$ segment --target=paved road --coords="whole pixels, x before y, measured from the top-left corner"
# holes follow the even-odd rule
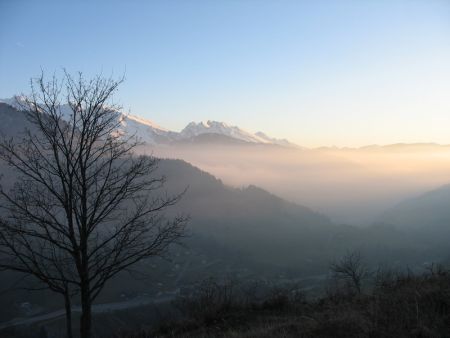
[[[140,296],[126,301],[107,303],[93,305],[92,309],[93,313],[102,313],[119,310],[123,310],[144,305],[165,303],[175,299],[176,295],[176,291],[169,292],[164,295],[154,297],[148,296]],[[65,315],[64,309],[60,309],[49,313],[30,317],[15,318],[7,322],[0,323],[0,330],[10,327],[22,325],[28,325],[48,320],[56,319]],[[327,278],[325,273],[320,275],[310,276],[306,278],[300,278],[296,280],[289,280],[299,282],[310,279],[317,279],[319,280]],[[190,264],[190,261],[187,261],[181,270],[178,279],[179,281]],[[82,308],[78,307],[73,307],[72,312],[80,312]],[[210,265],[217,263],[213,261]]]
[[[163,295],[158,297],[142,296],[129,300],[118,302],[99,304],[93,305],[92,310],[93,313],[101,313],[132,308],[150,304],[156,304],[168,302],[175,298],[175,293],[173,294]],[[56,319],[65,315],[64,309],[60,309],[49,313],[30,317],[16,318],[7,322],[0,323],[0,330],[10,327],[24,325],[28,325],[52,319]],[[80,312],[81,308],[77,306],[72,308],[72,312]]]

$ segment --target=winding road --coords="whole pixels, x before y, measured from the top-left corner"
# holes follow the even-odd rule
[[[93,305],[92,310],[93,313],[103,313],[112,311],[121,310],[152,304],[158,304],[168,302],[175,298],[175,292],[172,294],[168,294],[155,297],[145,296],[140,296],[126,301],[107,303]],[[56,319],[65,315],[65,309],[61,309],[52,312],[31,317],[26,317],[16,318],[6,322],[0,323],[0,330],[15,326],[28,325],[48,320]],[[80,312],[82,308],[78,307],[72,307],[72,312]]]

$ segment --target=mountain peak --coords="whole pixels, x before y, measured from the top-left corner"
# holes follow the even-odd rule
[[[223,135],[237,139],[243,141],[253,143],[268,143],[267,141],[259,137],[236,126],[229,125],[224,122],[209,120],[205,121],[207,122],[203,121],[198,123],[194,122],[190,122],[180,133],[181,137],[190,138],[195,137],[204,134],[218,134]]]

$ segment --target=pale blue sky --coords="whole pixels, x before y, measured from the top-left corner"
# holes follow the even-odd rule
[[[103,71],[105,75],[127,73],[118,98],[125,108],[170,129],[179,130],[190,121],[213,119],[240,126],[253,132],[261,130],[275,137],[284,137],[306,146],[332,145],[351,146],[373,143],[428,142],[450,143],[450,1],[415,0],[343,1],[282,1],[218,0],[202,1],[185,0],[175,1],[40,1],[0,0],[0,97],[9,97],[16,93],[28,91],[29,77],[39,75],[41,67],[49,73],[65,67],[70,71],[82,71],[89,75]]]

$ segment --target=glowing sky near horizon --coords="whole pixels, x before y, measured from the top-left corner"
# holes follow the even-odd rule
[[[383,0],[377,1],[193,1],[48,1],[0,0],[0,98],[28,91],[29,78],[39,74],[41,68],[51,74],[65,66],[70,72],[80,70],[89,75],[100,73],[118,76],[126,73],[126,80],[117,97],[126,109],[170,129],[179,130],[191,121],[218,120],[255,132],[261,130],[274,137],[285,138],[305,146],[337,145],[350,146],[404,142],[433,142],[450,144],[450,1]]]

